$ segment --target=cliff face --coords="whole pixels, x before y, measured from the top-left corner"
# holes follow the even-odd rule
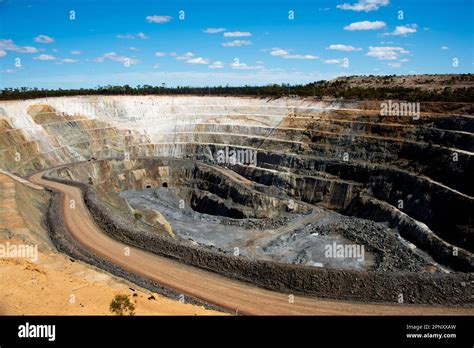
[[[48,232],[42,222],[43,218],[43,213],[47,209],[51,195],[41,187],[33,184],[19,177],[10,174],[6,172],[0,171],[0,239],[7,239],[26,240],[39,246],[40,251],[50,251],[53,247],[48,235]]]
[[[262,126],[272,130],[287,116],[289,108],[317,112],[336,108],[339,104],[285,99],[271,100],[250,98],[216,97],[197,97],[139,96],[135,97],[117,96],[89,97],[68,97],[19,101],[5,101],[0,103],[1,161],[1,168],[22,174],[27,174],[40,169],[94,157],[115,155],[127,151],[133,155],[157,152],[162,156],[171,155],[187,156],[188,149],[183,145],[188,142],[223,142],[231,128],[245,125],[257,130]],[[231,144],[236,144],[246,141],[238,140],[242,134],[237,130]],[[267,135],[269,131],[264,131],[262,135]],[[202,136],[196,132],[205,132]],[[210,137],[208,132],[214,132]]]

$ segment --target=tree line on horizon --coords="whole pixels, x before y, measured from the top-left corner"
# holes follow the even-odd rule
[[[18,100],[49,97],[92,95],[189,95],[236,96],[272,97],[278,98],[286,96],[295,97],[313,97],[317,99],[330,98],[349,100],[375,100],[392,99],[421,102],[441,101],[446,102],[472,102],[474,98],[474,87],[453,88],[448,86],[435,90],[425,90],[421,88],[407,87],[370,87],[348,86],[341,81],[327,81],[323,80],[303,85],[275,84],[263,86],[229,86],[195,87],[184,86],[168,87],[163,84],[159,86],[143,85],[132,87],[128,85],[118,86],[107,85],[94,88],[59,89],[44,89],[23,87],[19,88],[5,88],[0,91],[0,100]]]

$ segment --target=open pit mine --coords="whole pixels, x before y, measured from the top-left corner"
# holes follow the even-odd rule
[[[186,303],[204,305],[207,309],[243,314],[472,314],[474,188],[474,116],[413,109],[411,114],[399,113],[406,106],[390,103],[384,106],[371,102],[317,101],[312,99],[193,96],[74,96],[0,102],[1,238],[32,241],[45,248],[172,299],[185,299]],[[9,304],[6,296],[0,306]]]

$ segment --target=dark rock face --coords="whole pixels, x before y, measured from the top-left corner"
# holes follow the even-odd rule
[[[396,226],[401,236],[423,249],[429,251],[429,254],[437,261],[454,269],[464,272],[472,272],[474,268],[472,260],[472,254],[463,249],[454,247],[438,237],[428,229],[421,226],[408,216],[401,213],[388,204],[367,196],[361,196],[353,200],[347,211],[351,215],[375,221],[388,221],[391,226]]]
[[[314,203],[314,192],[321,192],[323,205],[351,215],[369,218],[378,214],[364,212],[366,207],[354,205],[357,201],[352,201],[363,192],[383,202],[387,202],[393,207],[404,206],[399,210],[424,223],[438,236],[454,246],[449,247],[451,255],[453,247],[464,249],[470,253],[474,252],[474,232],[471,219],[474,215],[474,200],[470,197],[452,190],[445,186],[436,183],[426,178],[415,176],[404,170],[370,164],[348,163],[325,158],[317,159],[306,159],[295,156],[262,153],[259,157],[259,169],[245,168],[236,166],[235,171],[246,177],[268,185],[276,185],[304,201]],[[308,175],[300,174],[296,180],[290,180],[284,174],[266,171],[262,168],[287,168],[291,171],[302,173],[306,171],[322,170],[337,177],[328,179],[322,176],[315,178]],[[421,237],[409,239],[431,254],[431,243],[417,243]],[[445,261],[444,257],[438,255],[435,259],[444,264],[448,264],[456,268],[457,262]],[[472,271],[472,257],[471,253],[471,261],[459,261],[470,266],[458,270]],[[382,210],[379,215],[386,217]],[[349,202],[354,202],[349,210]],[[373,205],[372,209],[380,209]],[[375,221],[391,221],[378,219]],[[433,251],[434,255],[440,253]]]
[[[252,185],[243,185],[233,181],[209,166],[195,164],[191,161],[152,158],[136,160],[134,166],[124,173],[125,180],[117,181],[112,169],[122,171],[120,161],[98,161],[102,186],[109,189],[130,187],[143,188],[150,183],[159,187],[164,179],[173,187],[185,186],[189,189],[184,196],[190,206],[198,212],[238,219],[256,218],[261,219],[273,218],[288,210],[288,202],[291,197],[312,204],[316,203],[344,214],[382,222],[388,222],[392,228],[397,228],[401,236],[429,254],[435,261],[456,271],[472,272],[474,268],[472,253],[474,249],[474,237],[472,223],[474,200],[467,196],[422,176],[416,176],[405,170],[374,164],[342,161],[338,160],[258,152],[258,166],[233,165],[229,168],[251,181]],[[61,169],[56,172],[61,177],[70,177]],[[167,167],[168,174],[163,178],[159,171]],[[134,178],[134,172],[140,172],[141,178]],[[299,213],[305,213],[304,207],[298,206]],[[286,195],[285,199],[276,198],[282,194]]]
[[[75,177],[82,182],[87,182],[90,175],[94,175],[100,187],[111,191],[132,188],[142,189],[148,187],[159,187],[166,183],[167,187],[187,188],[182,195],[192,208],[200,212],[240,219],[245,218],[256,218],[263,219],[275,217],[280,213],[287,210],[288,200],[261,194],[252,187],[234,182],[211,167],[201,164],[179,160],[172,160],[152,158],[138,160],[131,169],[125,169],[120,160],[100,161],[95,165],[90,163],[85,164],[86,172],[69,168],[60,168],[53,174],[61,178],[68,178]],[[297,205],[293,211],[304,214],[309,211],[309,207]],[[118,171],[124,176],[124,180],[119,180],[116,175]],[[87,170],[93,173],[85,175]],[[163,168],[166,174],[160,173]],[[140,173],[137,178],[136,173]]]
[[[85,184],[58,179],[54,180],[76,186],[83,190],[85,202],[97,224],[110,236],[125,243],[165,256],[175,259],[190,265],[213,271],[226,276],[253,283],[265,288],[291,293],[312,295],[320,297],[361,301],[396,302],[401,293],[406,303],[457,305],[465,305],[472,304],[472,300],[462,284],[470,283],[474,278],[472,274],[456,273],[444,274],[438,273],[434,274],[402,272],[377,272],[371,273],[288,265],[272,262],[252,260],[220,253],[187,244],[139,229],[130,230],[129,225],[120,217],[113,214],[107,206],[100,202],[92,188]],[[48,223],[52,230],[54,238],[59,238],[67,250],[75,250],[70,245],[71,241],[62,225],[59,205],[57,197],[48,215]],[[98,266],[107,269],[116,267],[99,261]]]

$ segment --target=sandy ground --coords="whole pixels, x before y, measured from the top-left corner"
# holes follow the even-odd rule
[[[115,294],[128,294],[135,305],[137,315],[211,315],[220,313],[207,310],[202,307],[178,302],[147,291],[136,286],[79,262],[74,262],[62,255],[54,253],[40,253],[38,262],[34,263],[27,259],[7,258],[0,259],[0,315],[110,315],[109,305]],[[10,243],[22,243],[22,241],[10,241]],[[1,243],[6,243],[4,239]]]
[[[55,251],[41,223],[42,219],[41,210],[45,208],[48,198],[39,187],[30,184],[0,173],[0,245],[38,245],[38,262],[25,258],[0,257],[0,315],[110,315],[109,306],[115,294],[127,294],[135,305],[137,315],[214,315],[223,313],[207,310],[203,307],[184,303],[166,298],[160,295],[151,293],[128,282],[81,262],[75,261]]]

